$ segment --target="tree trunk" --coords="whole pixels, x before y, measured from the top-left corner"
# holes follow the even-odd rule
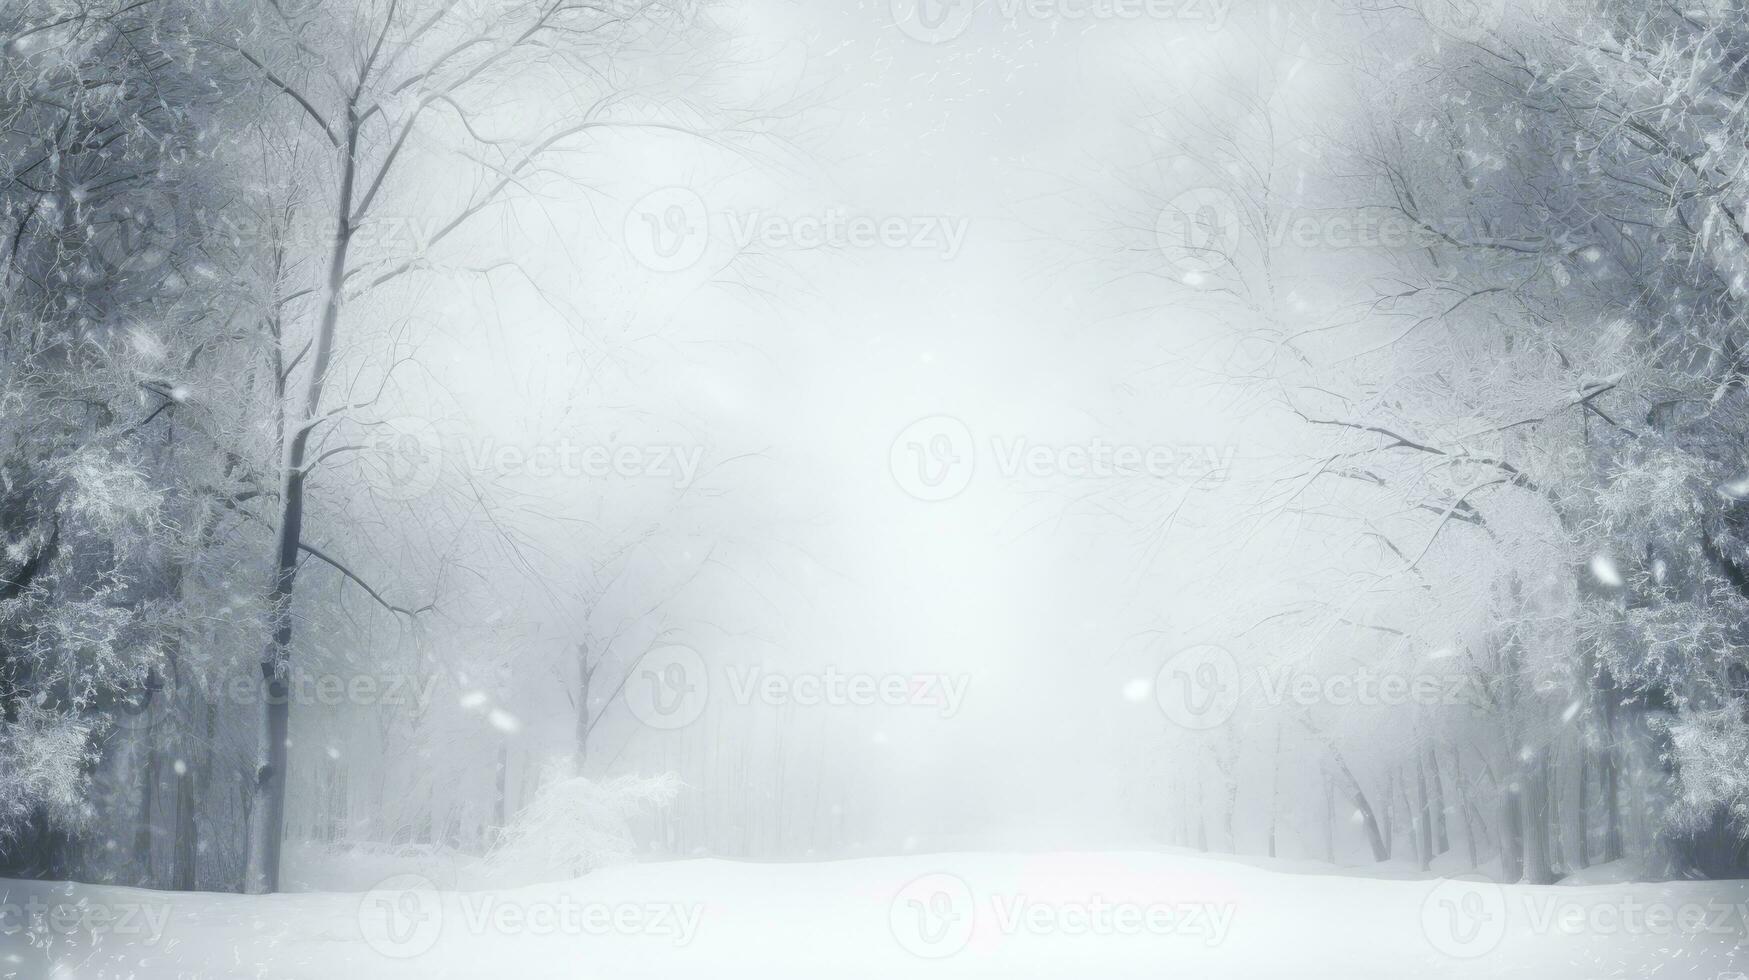
[[[139,805],[133,849],[135,860],[139,868],[141,886],[150,888],[156,885],[153,873],[153,840],[154,836],[153,815],[156,788],[159,781],[161,759],[157,743],[158,735],[156,721],[152,706],[148,703],[146,722],[141,734],[145,756],[139,796]]]
[[[1430,781],[1433,828],[1436,855],[1448,852],[1451,847],[1448,829],[1448,814],[1443,782],[1438,761],[1437,746],[1430,742],[1426,754]]]
[[[1501,875],[1504,882],[1515,883],[1524,877],[1524,844],[1523,809],[1518,785],[1508,782],[1501,790],[1500,843]]]
[[[1395,772],[1387,772],[1384,791],[1381,797],[1383,806],[1382,827],[1386,857],[1393,856],[1396,840],[1394,806],[1395,786]]]
[[[1626,728],[1632,751],[1634,782],[1640,801],[1635,808],[1643,827],[1644,865],[1650,880],[1669,880],[1685,876],[1694,869],[1693,855],[1689,849],[1693,842],[1671,824],[1668,818],[1677,798],[1676,776],[1668,731],[1658,722],[1673,711],[1668,691],[1658,690],[1642,696],[1639,702],[1631,706]]]
[[[1470,795],[1461,771],[1461,757],[1458,749],[1453,746],[1452,773],[1452,783],[1457,796],[1457,803],[1466,843],[1466,853],[1469,868],[1473,870],[1479,866],[1478,830],[1472,819],[1472,807]]]
[[[1186,782],[1181,779],[1175,796],[1177,803],[1175,808],[1179,845],[1186,848],[1195,846],[1195,836],[1192,829],[1191,790]]]
[[[577,701],[577,719],[575,733],[575,775],[583,776],[587,757],[588,737],[591,726],[591,719],[589,707],[593,669],[589,662],[589,649],[586,642],[577,644],[577,653],[579,676],[579,689]]]
[[[1546,747],[1537,747],[1521,772],[1520,779],[1523,789],[1523,804],[1521,808],[1523,851],[1523,880],[1530,884],[1551,884],[1556,880],[1552,867],[1550,850],[1548,793],[1549,773],[1548,751]]]
[[[1281,730],[1279,722],[1276,727],[1275,747],[1271,759],[1271,777],[1270,800],[1267,822],[1266,849],[1268,857],[1273,858],[1277,856],[1277,818],[1279,802],[1279,768],[1281,741]]]
[[[1334,787],[1331,779],[1327,773],[1323,781],[1324,797],[1324,850],[1327,863],[1334,865],[1336,861],[1335,844],[1335,814]]]
[[[1419,869],[1423,871],[1429,870],[1433,854],[1433,833],[1426,773],[1421,754],[1418,751],[1416,759],[1416,792],[1414,829],[1416,833],[1416,847]]]
[[[1549,840],[1547,850],[1551,872],[1558,876],[1563,875],[1568,866],[1565,859],[1566,849],[1566,828],[1562,806],[1560,757],[1551,749],[1544,763],[1546,803],[1546,827]]]
[[[1589,746],[1581,742],[1577,753],[1578,763],[1577,786],[1575,805],[1575,827],[1577,868],[1583,869],[1589,867],[1589,826],[1588,822],[1590,758],[1591,750]]]
[[[1409,776],[1406,766],[1401,770],[1396,784],[1402,806],[1402,818],[1399,822],[1402,827],[1404,837],[1410,847],[1411,855],[1416,861],[1419,868],[1424,859],[1424,855],[1420,847],[1419,829],[1424,823],[1416,803],[1412,796]]]
[[[269,603],[274,632],[260,665],[263,685],[263,702],[257,745],[257,762],[249,806],[245,893],[254,894],[272,893],[278,890],[280,858],[284,827],[288,756],[290,647],[293,634],[292,606],[303,512],[302,437],[293,438],[300,445],[287,457],[274,589]]]
[[[197,687],[188,681],[181,669],[174,672],[170,717],[177,719],[178,757],[174,765],[175,787],[172,846],[171,888],[180,891],[196,890],[198,839],[198,801],[197,778],[204,781],[205,775],[199,772],[197,753],[202,741],[195,733],[196,718],[193,710]],[[207,729],[204,751],[210,760],[212,737],[212,703],[207,703]],[[212,534],[210,521],[202,531],[203,548],[211,543]],[[179,568],[178,579],[183,577]]]
[[[1206,820],[1204,810],[1202,784],[1200,778],[1196,780],[1195,810],[1196,828],[1196,845],[1199,851],[1206,853],[1209,849]]]
[[[495,796],[492,838],[495,842],[508,822],[508,787],[509,753],[508,739],[503,739],[500,744],[495,770],[495,779],[494,784]]]
[[[1364,792],[1341,756],[1331,750],[1352,803],[1360,817],[1375,861],[1382,862],[1390,858],[1390,844],[1387,829],[1382,833],[1380,824]],[[1386,801],[1388,820],[1388,795]]]
[[[1605,863],[1620,860],[1624,855],[1620,800],[1620,782],[1621,762],[1620,735],[1617,720],[1617,706],[1612,692],[1606,690],[1602,699],[1604,722],[1604,744],[1600,753],[1599,782],[1604,825],[1600,860]]]
[[[313,344],[313,359],[301,410],[293,418],[294,429],[285,436],[275,574],[269,604],[273,633],[260,662],[266,696],[257,741],[257,763],[249,807],[245,891],[254,895],[278,891],[288,771],[290,653],[293,636],[293,607],[303,525],[306,457],[309,439],[319,414],[344,298],[344,281],[352,233],[351,216],[358,133],[358,116],[349,104],[346,140],[342,160],[335,237],[326,272],[325,300]]]
[[[1237,798],[1238,796],[1237,745],[1231,745],[1232,757],[1223,765],[1219,765],[1222,777],[1223,808],[1221,817],[1227,852],[1233,854],[1238,854],[1236,831]]]
[[[171,888],[178,891],[192,891],[196,889],[197,860],[196,767],[189,753],[184,752],[184,758],[179,760],[176,778],[174,849]]]

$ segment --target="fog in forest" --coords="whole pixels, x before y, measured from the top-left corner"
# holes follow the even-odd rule
[[[1735,0],[11,0],[0,17],[0,976],[351,976],[1262,975],[1738,976],[1749,931],[1749,490],[1746,322],[1749,15]]]

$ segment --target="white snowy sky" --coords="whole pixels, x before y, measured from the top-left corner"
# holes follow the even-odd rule
[[[745,533],[778,535],[792,592],[724,615],[771,638],[781,665],[970,675],[966,709],[951,723],[870,721],[865,752],[888,756],[858,778],[891,778],[883,823],[977,836],[1073,827],[1081,834],[1108,832],[1140,730],[1160,724],[1156,708],[1123,700],[1124,682],[1152,674],[1164,646],[1192,643],[1207,611],[1189,588],[1211,586],[1203,569],[1218,560],[1187,520],[1144,574],[1132,526],[1075,524],[1101,505],[1074,500],[1095,487],[1006,478],[994,472],[990,438],[1229,447],[1247,455],[1221,399],[1191,385],[1173,364],[1205,336],[1194,318],[1165,311],[1142,322],[1114,320],[1097,271],[1066,269],[1049,243],[1081,236],[1109,216],[1083,212],[1075,190],[1132,153],[1136,79],[1173,73],[1160,52],[1196,53],[1236,39],[1198,23],[1009,21],[984,8],[961,38],[927,45],[894,28],[888,1],[853,3],[750,2],[738,29],[758,71],[823,80],[809,160],[784,173],[759,173],[671,140],[613,144],[573,161],[594,190],[591,209],[555,200],[525,213],[518,256],[548,288],[546,303],[514,285],[438,298],[443,328],[425,347],[443,393],[431,413],[471,438],[521,443],[618,427],[599,418],[603,399],[575,394],[590,345],[548,305],[568,308],[593,336],[662,336],[629,344],[624,375],[605,399],[648,432],[686,431],[648,418],[683,418],[710,430],[706,463],[755,452],[728,480],[756,512],[789,518]],[[865,249],[798,257],[769,302],[683,276],[616,275],[622,210],[648,191],[676,183],[699,191],[713,211],[816,214],[833,207],[855,214],[968,223],[964,246],[950,259],[937,248]],[[888,468],[892,439],[913,420],[943,413],[965,421],[979,444],[980,470],[967,491],[946,502],[922,502],[903,493]],[[560,480],[537,488],[547,507],[573,520],[603,520]],[[569,634],[565,611],[534,607],[532,634],[556,646]],[[1181,492],[1165,487],[1151,521]],[[871,765],[861,753],[839,760],[850,768]]]

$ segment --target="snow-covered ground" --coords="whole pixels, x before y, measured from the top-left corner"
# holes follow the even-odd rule
[[[433,891],[419,875],[393,877],[370,891],[274,895],[176,894],[62,883],[0,881],[0,976],[24,978],[305,978],[434,977],[729,978],[997,978],[1444,977],[1738,977],[1749,965],[1742,948],[1749,923],[1749,882],[1699,882],[1534,887],[1434,878],[1396,880],[1311,873],[1305,865],[1262,867],[1185,852],[1027,854],[953,853],[821,863],[762,864],[693,860],[620,867],[568,882],[502,890]]]

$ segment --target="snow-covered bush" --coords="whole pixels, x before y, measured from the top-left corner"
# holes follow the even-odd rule
[[[76,824],[84,814],[84,768],[91,754],[88,741],[89,728],[74,718],[26,704],[18,710],[16,721],[0,720],[0,849],[7,843],[12,834],[36,812],[42,811],[55,821],[64,825]]]
[[[574,877],[595,869],[630,859],[635,849],[630,827],[631,818],[671,803],[682,785],[673,773],[650,777],[626,775],[599,781],[578,775],[545,782],[531,803],[514,819],[485,861],[491,877],[504,882],[525,883]]]

